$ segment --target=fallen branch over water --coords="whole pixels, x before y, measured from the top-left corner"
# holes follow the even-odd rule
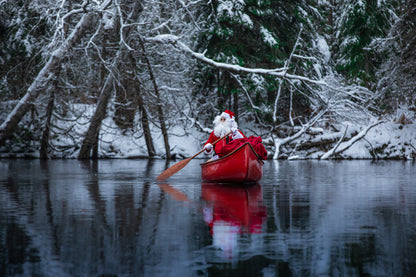
[[[284,139],[280,139],[274,136],[273,135],[273,139],[275,142],[275,153],[273,157],[274,160],[278,159],[280,150],[280,147],[285,144],[287,144],[299,138],[300,137],[311,127],[325,114],[327,110],[323,110],[318,114],[306,124],[295,134],[291,136]]]
[[[346,150],[348,149],[354,144],[361,139],[365,137],[369,130],[378,125],[382,123],[384,123],[384,121],[379,121],[370,125],[348,141],[342,144],[338,143],[332,149],[327,152],[319,159],[324,160],[325,160],[334,155],[341,153]],[[341,138],[340,143],[342,140]]]

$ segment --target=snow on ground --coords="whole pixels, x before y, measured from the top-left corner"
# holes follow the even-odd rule
[[[416,154],[416,124],[409,124],[403,125],[392,122],[388,122],[379,125],[371,129],[364,138],[354,144],[336,158],[355,159],[412,159]],[[199,133],[195,131],[186,135],[181,127],[175,127],[170,133],[169,141],[172,154],[178,158],[184,158],[192,156],[201,150],[209,134]],[[137,140],[130,136],[123,136],[121,135],[112,141],[111,147],[101,142],[100,147],[101,156],[116,158],[122,158],[143,157],[148,155],[143,137]],[[164,147],[163,138],[160,131],[154,131],[153,137],[157,155],[163,158],[165,152]],[[270,156],[272,156],[274,149],[266,142],[271,141],[267,138],[263,138]],[[307,158],[318,158],[324,154],[322,151],[315,150],[314,154],[308,156]],[[339,136],[339,134],[329,133],[323,133],[319,139],[328,139],[332,136]],[[360,127],[350,128],[350,133],[359,131]],[[243,129],[244,127],[240,129],[248,136],[253,134]],[[197,158],[207,158],[202,152]],[[111,154],[110,148],[118,151]],[[361,129],[366,128],[363,125]],[[299,139],[304,140],[304,138]]]
[[[345,151],[342,156],[345,158],[364,159],[372,159],[374,154],[374,158],[383,159],[387,158],[396,159],[413,159],[416,153],[416,124],[406,124],[404,125],[392,122],[388,122],[383,124],[382,124],[375,127],[369,131],[365,138],[359,141],[350,148]]]
[[[117,133],[107,133],[100,136],[100,156],[108,158],[136,158],[147,157],[148,154],[144,137],[137,138],[134,134],[127,135],[123,135],[121,131]],[[186,135],[181,127],[175,127],[169,130],[169,143],[172,156],[179,158],[185,158],[193,155],[202,149],[203,143],[202,145],[197,133]],[[162,134],[157,128],[153,126],[152,131],[152,136],[157,156],[164,158],[165,153],[165,147]],[[102,133],[106,133],[104,129]]]
[[[392,119],[387,122],[376,126],[369,130],[365,137],[354,144],[348,149],[333,158],[356,159],[414,159],[416,155],[416,125],[409,120],[406,124],[397,123]],[[122,131],[115,124],[110,113],[103,123],[100,131],[99,158],[147,158],[148,154],[144,137],[139,122],[135,124],[134,130]],[[61,134],[52,136],[50,141],[54,148],[51,158],[76,158],[82,143],[82,139],[88,128],[90,119],[93,114],[94,106],[78,105],[71,108],[73,114],[68,113],[66,120],[56,118],[54,122],[61,130]],[[192,156],[201,150],[209,135],[208,133],[199,132],[195,129],[185,131],[182,126],[178,125],[169,129],[169,142],[172,156],[179,159]],[[313,148],[305,150],[299,150],[292,145],[331,140],[335,142],[330,147],[334,146],[344,132],[343,127],[337,133],[322,129],[318,132],[311,132],[302,136],[290,146],[282,147],[280,158],[297,159],[319,159],[325,152],[319,144]],[[19,144],[0,149],[0,157],[39,157],[39,150],[40,146],[38,141],[32,141],[23,146]],[[152,137],[158,158],[165,158],[165,148],[162,134],[158,128],[151,125]],[[348,126],[346,137],[348,140],[367,126],[343,122],[343,126]],[[262,133],[248,122],[243,122],[240,129],[248,136]],[[274,144],[272,138],[263,135],[263,141],[271,158],[274,153]],[[197,158],[208,158],[202,152]],[[31,127],[31,131],[36,132],[35,127]],[[209,129],[213,126],[205,126]]]

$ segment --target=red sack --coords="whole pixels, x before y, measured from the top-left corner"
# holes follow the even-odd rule
[[[232,141],[225,145],[221,148],[221,152],[220,154],[216,153],[220,156],[223,156],[233,151],[244,144],[244,143],[249,142],[252,146],[255,151],[260,157],[261,159],[266,160],[267,158],[267,151],[262,143],[262,141],[261,137],[250,136],[250,137],[238,139]]]

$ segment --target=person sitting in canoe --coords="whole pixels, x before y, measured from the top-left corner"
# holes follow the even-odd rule
[[[238,129],[238,125],[235,120],[235,116],[233,112],[229,110],[225,110],[221,115],[215,117],[214,122],[214,128],[204,146],[205,154],[209,155],[215,153],[211,160],[214,160],[226,155],[239,147],[248,141],[252,145],[254,149],[261,159],[266,160],[267,158],[267,152],[262,142],[261,137],[257,137],[253,136],[247,137]],[[212,144],[213,142],[232,131],[232,136],[219,141],[213,146]]]
[[[215,152],[215,154],[212,159],[216,159],[222,156],[226,154],[222,152],[222,148],[228,143],[233,140],[245,138],[245,135],[238,129],[238,125],[235,120],[235,116],[233,112],[229,110],[225,110],[221,115],[216,116],[213,122],[214,128],[204,146],[205,151],[203,152],[208,155],[209,155]],[[220,138],[230,132],[232,130],[232,138],[228,137],[218,142],[213,147],[212,143]]]

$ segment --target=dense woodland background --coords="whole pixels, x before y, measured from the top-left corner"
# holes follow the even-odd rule
[[[415,110],[416,16],[416,1],[358,0],[245,0],[84,0],[49,1],[45,0],[0,0],[0,153],[23,153],[41,158],[74,157],[81,159],[117,156],[124,151],[120,145],[133,144],[129,149],[142,149],[139,156],[173,158],[192,154],[184,140],[203,142],[208,136],[214,117],[226,109],[233,109],[240,125],[247,135],[261,135],[273,159],[286,158],[296,152],[320,158],[334,157],[365,136],[370,129],[387,122],[394,122],[402,126],[412,124]],[[386,149],[387,145],[376,147],[369,142],[369,150],[372,156]],[[408,141],[409,150],[415,147]]]

